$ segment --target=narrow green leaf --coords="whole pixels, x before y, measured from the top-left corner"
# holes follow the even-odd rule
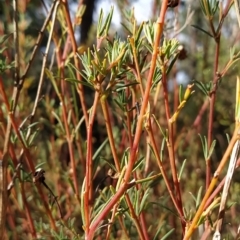
[[[207,159],[209,159],[211,156],[214,150],[216,144],[216,140],[214,140],[211,145],[210,149],[209,150]]]
[[[156,158],[153,148],[149,142],[148,145],[149,146],[152,153]]]
[[[80,196],[81,200],[80,206],[81,208],[81,215],[83,223],[83,226],[87,225],[86,224],[85,214],[84,205],[85,205],[84,202],[84,196],[86,181],[85,183],[86,179],[84,178],[82,185],[81,194],[81,198]],[[73,183],[71,181],[70,184],[72,184],[72,188],[74,189]]]
[[[109,197],[107,201],[105,201],[107,202],[103,204],[99,207],[98,212],[97,210],[94,216],[93,214],[93,218],[91,222],[94,222],[95,220],[99,215],[102,211],[108,204],[111,200],[113,198]],[[100,228],[99,226],[98,230]]]
[[[193,199],[196,205],[197,199],[192,193],[193,192],[189,192],[190,195]]]
[[[193,81],[194,83],[203,93],[205,95],[208,97],[209,97],[209,92],[205,85],[201,82],[196,80]]]
[[[228,133],[226,133],[226,137],[229,144],[230,141],[230,137]]]
[[[65,133],[65,129],[61,120],[59,116],[53,111],[52,112],[52,113],[57,120],[63,133]]]
[[[199,134],[198,134],[200,138],[202,146],[203,147],[204,147],[204,143],[201,135]]]
[[[98,31],[97,36],[98,38],[103,37],[103,33],[105,34],[104,36],[107,36],[109,29],[112,19],[113,13],[114,8],[112,6],[111,9],[103,25],[102,24],[103,15],[104,15],[102,10],[101,8],[100,16],[100,20],[98,24]]]
[[[24,132],[20,130],[19,132],[20,134],[25,147],[28,148],[29,146],[25,138]]]
[[[124,112],[125,112],[125,107],[124,107],[122,102],[120,102],[116,99],[113,99],[113,100],[120,109]]]
[[[94,90],[94,87],[92,86],[93,85],[88,82],[83,80],[81,81],[80,81],[77,79],[69,78],[65,78],[65,80],[71,82],[71,83],[75,83],[83,85],[87,87],[89,87],[89,88]]]
[[[198,134],[200,138],[202,146],[204,157],[205,160],[207,160],[207,155],[208,157],[207,150],[208,152],[207,146],[206,139],[205,135],[202,139],[202,136],[199,134]]]
[[[171,229],[170,231],[161,238],[161,240],[164,240],[168,238],[175,230],[176,229]]]
[[[166,224],[165,220],[162,225],[159,226],[158,230],[157,230],[155,235],[153,239],[154,240],[158,240],[159,239],[158,236],[160,233],[162,229]]]
[[[112,169],[116,172],[117,172],[115,165],[113,165],[111,161],[105,158],[101,157],[100,158],[100,159],[106,162],[110,167]]]
[[[101,7],[100,12],[100,14],[98,19],[97,30],[97,38],[100,38],[102,34],[102,28],[103,14],[103,10]]]
[[[140,213],[139,210],[139,205],[140,191],[142,190],[137,190],[135,193],[135,202],[134,203],[135,207],[135,211],[137,215],[138,217]]]
[[[56,91],[57,95],[60,96],[60,92],[57,85],[56,81],[53,75],[53,74],[49,69],[45,68],[45,73],[50,80],[53,86],[55,91]]]
[[[198,191],[197,197],[196,200],[196,209],[197,209],[201,202],[201,198],[202,190],[203,189],[202,186],[201,186]]]
[[[11,34],[5,34],[1,36],[0,37],[0,45],[4,43],[7,39],[13,35],[13,33],[9,33]]]
[[[163,137],[164,137],[165,140],[167,136],[166,135],[163,131],[160,125],[155,116],[156,115],[152,115],[152,116],[154,119],[157,125],[161,132]]]
[[[40,163],[35,166],[35,169],[41,168],[45,163],[46,165],[46,161],[44,161]]]
[[[69,177],[68,180],[68,181],[74,193],[76,193],[73,182],[72,181]],[[84,187],[84,184],[83,185]]]
[[[116,87],[115,91],[118,92],[123,90],[127,88],[128,87],[134,86],[138,84],[140,84],[136,81],[133,82],[124,84],[120,83],[122,84],[117,84]]]
[[[38,135],[39,133],[39,129],[38,129],[31,134],[28,143],[29,141],[29,146],[32,146],[32,144]]]
[[[145,157],[141,157],[135,164],[133,168],[132,172],[136,171],[139,167],[140,169],[140,167],[143,163],[145,159]]]
[[[212,35],[207,31],[196,25],[190,25],[193,27],[197,29],[198,29],[212,38],[214,38],[213,35]]]
[[[142,179],[136,180],[136,183],[143,183],[153,181],[159,178],[162,174],[161,173],[154,175],[152,175],[153,172],[149,174],[148,177]]]
[[[90,65],[90,64],[85,62],[88,61],[84,58],[86,58],[86,54],[81,58],[84,69],[81,71],[78,70],[72,63],[68,63],[67,66],[77,71],[83,78],[87,80],[91,79],[91,77],[94,77],[92,72],[89,67]],[[76,79],[79,84],[80,83],[81,83],[80,81]],[[76,78],[65,78],[68,79],[74,79]],[[84,74],[85,72],[85,76]]]
[[[148,204],[153,204],[158,206],[166,210],[171,213],[175,216],[179,218],[178,214],[177,214],[171,209],[165,205],[162,204],[158,202],[151,202]]]
[[[1,55],[8,47],[4,46],[6,47],[1,47],[0,52]]]
[[[165,142],[166,142],[165,137],[162,141],[160,153],[161,162],[162,161],[164,152]]]
[[[112,20],[114,9],[114,7],[112,6],[109,14],[108,15],[106,22],[106,26],[104,27],[105,31],[105,36],[107,36],[109,31],[109,30]]]
[[[167,74],[167,75],[171,72],[172,68],[173,67],[175,63],[178,58],[178,54],[175,54],[168,67],[166,72]]]
[[[144,22],[142,22],[138,29],[135,37],[135,41],[136,45],[137,45],[143,29]]]
[[[141,201],[139,210],[139,214],[143,211],[146,204],[146,201],[150,193],[150,189],[149,188],[145,190],[147,191],[145,191]]]
[[[95,152],[92,158],[93,160],[94,162],[96,158],[98,158],[101,152],[108,142],[109,140],[107,137],[98,148]]]
[[[208,158],[208,145],[206,136],[204,136],[204,147],[205,145],[204,150],[204,155],[206,161]]]
[[[32,128],[37,125],[39,124],[39,122],[35,122],[27,126],[28,130],[30,128]]]
[[[182,164],[179,174],[179,177],[178,178],[180,182],[181,178],[186,162],[186,159],[185,159]]]

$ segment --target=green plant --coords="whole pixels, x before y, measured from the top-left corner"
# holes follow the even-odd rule
[[[162,1],[154,6],[161,10],[157,20],[138,23],[134,10],[121,11],[123,30],[112,34],[113,7],[108,14],[101,9],[95,35],[95,44],[78,47],[75,33],[86,8],[80,0],[75,21],[71,20],[68,1],[56,1],[52,3],[39,34],[27,36],[28,24],[27,14],[32,11],[13,1],[12,22],[7,18],[2,21],[8,26],[13,23],[14,35],[8,28],[0,40],[0,101],[1,162],[0,233],[1,238],[18,238],[93,239],[168,239],[172,237],[186,240],[192,237],[206,239],[215,230],[214,236],[229,236],[234,232],[223,225],[223,217],[236,228],[238,224],[233,217],[239,204],[238,194],[232,190],[237,188],[233,173],[237,170],[240,162],[237,158],[239,146],[239,78],[234,82],[238,73],[235,67],[239,59],[239,45],[227,42],[226,34],[233,1],[229,1],[223,6],[221,1],[200,0],[195,7],[202,10],[194,12],[178,5],[179,1]],[[187,55],[185,46],[178,38],[179,34],[187,35],[189,30],[194,31],[191,47],[196,50]],[[191,77],[187,84],[177,84],[177,74],[184,69]],[[173,8],[176,14],[170,15],[175,19],[173,29],[166,19],[166,13],[173,13]],[[177,17],[184,23],[182,29],[177,23]],[[8,16],[8,8],[3,8],[3,16]],[[39,57],[39,49],[44,46],[44,54]],[[236,89],[236,97],[228,93]],[[230,198],[231,204],[227,207],[226,198]],[[201,52],[196,51],[199,46],[203,48]],[[200,225],[206,226],[202,232]],[[10,54],[14,51],[14,60]],[[183,12],[177,11],[182,7]],[[228,138],[223,137],[227,132]],[[237,233],[232,237],[237,238]]]

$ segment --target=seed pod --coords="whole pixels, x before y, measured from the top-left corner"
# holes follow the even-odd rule
[[[43,169],[39,168],[38,168],[33,175],[33,182],[36,183],[43,183],[45,180],[45,175],[44,177],[45,171]]]
[[[171,8],[177,7],[179,3],[179,0],[168,0],[168,5],[167,6]]]
[[[181,45],[178,47],[179,55],[178,53],[178,58],[179,60],[183,60],[187,58],[187,51],[183,45]]]

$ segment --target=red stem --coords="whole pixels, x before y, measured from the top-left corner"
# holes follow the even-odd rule
[[[77,56],[78,51],[77,46],[76,40],[74,34],[74,32],[70,16],[69,7],[68,9],[68,4],[67,0],[63,0],[65,8],[65,14],[69,32],[70,37],[72,45],[72,47],[74,55],[74,63],[77,69],[80,69],[80,61]],[[83,113],[85,120],[86,128],[88,125],[88,117],[87,108],[85,103],[84,92],[82,84],[77,84],[77,90],[79,95]],[[81,76],[79,72],[77,70],[76,72],[77,78],[80,82],[81,79]],[[67,58],[66,57],[67,52],[66,48],[63,55],[63,59]]]
[[[86,172],[85,177],[86,175],[86,181],[84,197],[85,213],[85,224],[86,222],[85,231],[87,235],[89,231],[90,219],[90,205],[89,205],[91,202],[93,197],[92,196],[92,133],[93,125],[96,113],[98,103],[100,94],[98,89],[95,93],[94,101],[90,116],[89,117],[89,123],[87,131],[87,147],[86,166]]]
[[[170,163],[172,176],[173,181],[177,196],[177,200],[178,206],[182,216],[184,216],[183,210],[182,203],[181,193],[180,186],[177,174],[175,159],[174,144],[174,133],[173,124],[170,120],[170,111],[168,97],[168,92],[166,75],[165,66],[163,66],[162,69],[162,79],[165,107],[166,116],[168,124],[168,150]],[[184,230],[185,227],[185,223],[186,222],[182,221],[182,226]]]
[[[15,120],[13,113],[10,108],[10,105],[8,101],[4,87],[2,83],[2,79],[0,76],[0,90],[1,92],[8,111],[10,120],[11,120],[11,124],[16,134],[22,145],[27,162],[29,169],[33,172],[35,172],[35,168],[29,150],[25,144],[19,131],[19,128],[16,123]],[[42,200],[48,216],[50,220],[51,226],[55,231],[56,229],[56,227],[54,219],[50,210],[47,202],[40,186],[36,185],[37,188]]]
[[[216,44],[215,59],[214,64],[213,89],[210,96],[210,108],[209,113],[208,132],[208,148],[209,150],[212,143],[212,136],[213,126],[214,110],[216,95],[218,80],[219,79],[217,75],[219,58],[220,42],[220,35],[217,39],[216,37]],[[210,183],[211,179],[211,160],[209,157],[206,162],[206,189],[207,189]]]
[[[28,223],[30,228],[30,232],[31,232],[33,238],[37,238],[37,236],[33,221],[32,217],[31,216],[31,212],[29,208],[28,202],[25,194],[25,191],[23,182],[21,182],[20,185],[21,187],[22,199],[24,203],[24,208],[26,208],[26,212],[25,213],[27,217]]]
[[[86,235],[86,239],[90,240],[93,239],[95,233],[97,228],[101,222],[110,211],[127,189],[128,187],[128,182],[130,178],[133,166],[135,162],[138,149],[139,142],[141,135],[142,131],[142,127],[144,116],[147,106],[149,99],[150,91],[155,68],[156,66],[156,62],[158,54],[158,50],[161,36],[163,31],[163,27],[165,15],[167,8],[168,0],[163,0],[160,15],[157,21],[157,25],[154,46],[150,69],[145,90],[139,118],[137,123],[136,132],[134,140],[133,145],[130,152],[130,157],[124,178],[124,182],[108,204],[102,211],[92,224],[91,224],[89,233]]]

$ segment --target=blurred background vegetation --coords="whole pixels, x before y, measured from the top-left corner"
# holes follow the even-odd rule
[[[194,199],[202,188],[201,198],[205,189],[206,166],[199,134],[207,136],[209,111],[208,104],[204,104],[208,97],[201,89],[211,89],[211,84],[213,77],[215,46],[215,41],[200,29],[208,30],[208,25],[201,8],[199,1],[186,1],[182,0],[177,8],[169,9],[166,16],[164,31],[164,38],[169,39],[175,37],[183,48],[181,55],[168,76],[169,100],[172,113],[177,108],[178,104],[180,85],[184,89],[195,81],[194,94],[180,114],[174,127],[175,149],[178,170],[186,162],[181,181],[182,194],[187,217],[189,220],[196,209],[196,204]],[[83,232],[80,210],[74,197],[71,179],[72,170],[69,163],[70,159],[65,133],[57,117],[61,112],[61,104],[52,84],[47,77],[44,81],[41,96],[33,122],[38,123],[30,128],[36,134],[30,148],[35,167],[41,166],[45,171],[45,181],[58,199],[63,216],[64,222],[59,221],[55,232],[51,230],[41,201],[31,180],[31,173],[24,162],[20,169],[20,175],[16,180],[9,197],[6,226],[7,228],[6,239],[32,239],[24,209],[25,205],[23,201],[19,182],[24,182],[26,197],[38,235],[38,239],[49,239],[50,235],[55,239],[81,239]],[[96,44],[96,38],[97,22],[101,7],[106,15],[110,10],[110,6],[114,5],[113,21],[108,34],[108,39],[113,39],[116,33],[122,39],[127,39],[129,32],[123,25],[127,26],[131,25],[128,12],[135,8],[134,14],[138,25],[143,21],[155,21],[159,13],[161,0],[146,1],[134,0],[125,1],[117,0],[108,1],[94,0],[85,0],[81,1],[68,1],[72,20],[78,11],[78,17],[76,21],[75,35],[77,40],[79,55]],[[228,144],[226,133],[231,136],[235,122],[235,99],[236,77],[239,72],[238,62],[227,73],[219,83],[217,90],[213,127],[213,139],[216,139],[216,145],[211,159],[213,174]],[[155,239],[159,239],[172,229],[176,229],[168,239],[180,239],[179,222],[164,183],[160,177],[145,188],[151,187],[146,208],[146,218],[151,240],[155,235],[157,229],[161,229]],[[21,76],[28,63],[38,35],[47,15],[51,1],[18,1],[20,72]],[[19,99],[15,115],[18,125],[22,125],[23,134],[29,127],[27,122],[33,106],[37,91],[44,53],[46,47],[49,31],[43,31],[43,38],[33,62],[24,82]],[[110,185],[111,180],[103,181],[107,175],[112,158],[108,143],[104,143],[107,137],[102,111],[98,109],[93,129],[93,153],[102,148],[95,162],[94,183],[95,190]],[[234,46],[239,51],[240,32],[233,7],[224,22],[221,35],[219,70],[223,69],[229,59],[230,49]],[[236,170],[229,197],[229,208],[226,214],[224,229],[225,239],[233,239],[239,223],[240,200],[239,170]],[[4,82],[4,86],[10,102],[14,81],[13,66],[11,65],[14,60],[12,35],[10,35],[1,45],[0,60],[1,75]],[[82,185],[85,171],[86,137],[87,133],[85,124],[81,123],[78,132],[74,138],[73,143],[79,186]],[[12,1],[0,1],[0,35],[13,34],[13,12]],[[111,114],[116,141],[120,150],[125,149],[124,138],[120,137],[124,128],[119,112],[114,106],[114,98],[108,102],[114,110]],[[67,82],[65,95],[68,99],[67,107],[75,105],[76,123],[82,118],[83,113],[76,89],[73,84]],[[0,95],[0,124],[0,156],[3,148],[7,115],[5,104]],[[163,129],[167,127],[166,123],[163,97],[159,95],[157,108],[155,113]],[[53,33],[66,44],[66,30],[62,24],[60,11]],[[54,55],[55,44],[52,42],[46,65],[57,76],[58,69]],[[153,156],[147,166],[143,164],[144,173],[159,172]],[[94,91],[84,86],[86,104],[88,109],[92,106]],[[111,239],[125,239],[117,223],[113,225]],[[11,138],[15,151],[16,156],[20,155],[21,145],[13,132]],[[16,166],[13,161],[9,158],[8,182],[11,182]],[[130,229],[130,239],[138,239],[136,231],[130,221],[125,228]],[[146,156],[147,143],[142,141],[140,155]],[[52,208],[54,217],[59,220],[59,211],[55,203]],[[213,224],[218,212],[213,210],[208,220]],[[168,155],[167,150],[163,149],[163,160],[167,167]],[[96,239],[104,239],[104,229]],[[162,137],[157,144],[162,145]],[[49,190],[44,190],[47,197]],[[201,239],[197,234],[195,239]],[[63,44],[59,51],[63,51]],[[50,194],[49,201],[53,201]],[[95,198],[99,197],[96,192]]]

